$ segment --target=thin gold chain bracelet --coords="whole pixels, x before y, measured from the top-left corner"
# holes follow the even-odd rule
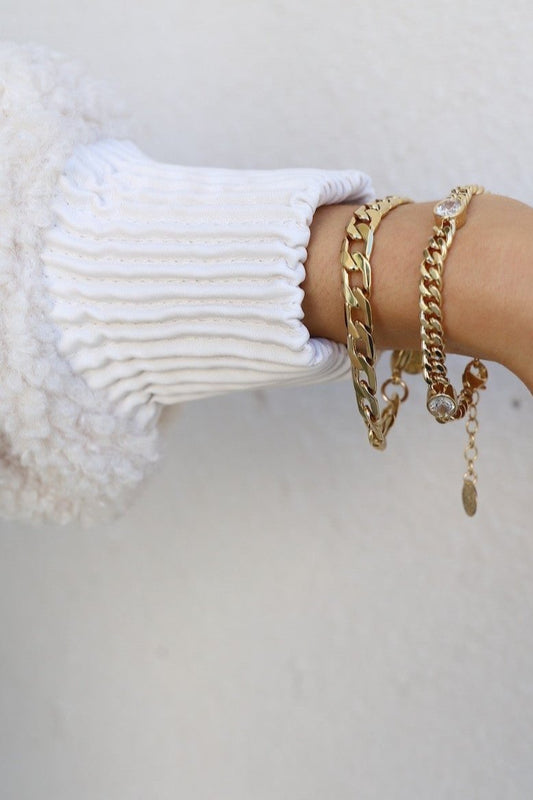
[[[372,273],[370,261],[375,233],[383,217],[392,210],[400,205],[413,202],[407,198],[388,196],[382,199],[360,206],[355,210],[346,230],[341,249],[342,284],[347,334],[347,346],[358,409],[368,429],[368,437],[372,446],[381,450],[385,449],[387,433],[394,423],[400,404],[408,397],[408,389],[402,378],[402,370],[410,371],[410,351],[398,351],[393,354],[391,377],[383,384],[382,393],[385,405],[381,412],[377,398],[376,353],[374,340],[371,303],[370,299],[371,293]],[[364,243],[364,253],[354,249],[354,243]],[[360,285],[353,285],[354,276],[360,277]]]

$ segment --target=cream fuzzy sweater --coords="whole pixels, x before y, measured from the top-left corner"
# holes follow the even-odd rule
[[[131,504],[134,491],[159,462],[161,449],[157,425],[162,406],[230,391],[279,384],[300,384],[335,379],[349,372],[346,348],[327,340],[311,338],[302,321],[302,284],[311,219],[318,206],[349,200],[362,203],[374,196],[368,177],[361,172],[294,169],[252,171],[183,167],[159,163],[146,156],[131,142],[105,86],[86,77],[77,64],[42,47],[0,44],[0,341],[3,349],[0,364],[0,515],[33,523],[78,521],[84,527],[116,518]]]

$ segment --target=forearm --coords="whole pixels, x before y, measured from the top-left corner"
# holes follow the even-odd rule
[[[469,207],[467,224],[458,231],[445,263],[443,305],[446,347],[448,351],[498,361],[513,371],[533,390],[531,355],[533,347],[533,328],[531,317],[533,270],[529,254],[533,249],[533,208],[505,197],[487,194],[474,197]],[[420,340],[418,299],[419,267],[424,249],[432,232],[434,202],[405,204],[388,214],[382,221],[375,238],[372,260],[372,301],[376,347],[381,349],[418,348]],[[313,220],[306,264],[305,296],[303,306],[306,324],[312,336],[321,336],[342,342],[346,339],[339,258],[340,245],[353,208],[350,204],[318,208]]]

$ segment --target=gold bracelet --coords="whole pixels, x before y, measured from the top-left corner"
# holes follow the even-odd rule
[[[463,504],[467,514],[473,515],[477,508],[476,474],[474,464],[478,454],[475,438],[478,429],[477,410],[479,391],[485,388],[488,375],[485,365],[476,357],[464,369],[461,393],[457,395],[447,376],[442,310],[443,265],[456,232],[466,222],[466,211],[472,197],[485,191],[481,186],[459,186],[434,207],[435,225],[421,264],[420,307],[421,351],[406,350],[394,351],[391,358],[392,375],[383,385],[381,391],[386,404],[381,413],[377,397],[376,357],[370,299],[372,271],[370,261],[375,233],[384,215],[401,204],[412,202],[408,199],[391,195],[356,209],[346,230],[341,250],[342,282],[347,332],[347,345],[358,409],[366,424],[370,443],[379,450],[385,449],[387,433],[395,422],[400,404],[407,399],[408,389],[402,378],[402,371],[414,374],[422,371],[428,386],[427,408],[437,421],[442,423],[468,415],[466,425],[468,441],[465,451],[467,466],[463,483]],[[364,252],[352,251],[354,242],[364,242]],[[361,286],[352,286],[351,279],[355,273],[361,277]],[[401,394],[394,390],[391,386],[401,389]]]
[[[410,367],[410,351],[398,351],[393,354],[392,375],[382,386],[382,394],[386,404],[381,413],[377,397],[377,380],[375,368],[376,356],[373,332],[372,311],[370,302],[371,286],[371,267],[370,260],[375,232],[384,216],[398,206],[412,201],[406,198],[388,196],[383,199],[357,207],[346,230],[341,249],[342,283],[347,333],[347,348],[351,363],[352,377],[358,408],[368,428],[368,437],[372,446],[381,450],[385,449],[387,432],[395,421],[400,403],[407,399],[408,389],[401,376],[402,370]],[[350,250],[355,242],[364,242],[364,253]],[[352,286],[351,279],[356,273],[361,279],[361,286]],[[402,395],[394,390],[388,395],[391,385],[401,389]]]
[[[457,394],[447,376],[442,307],[443,270],[446,257],[457,230],[464,225],[468,206],[473,196],[483,193],[484,189],[476,185],[455,187],[448,196],[434,207],[435,223],[433,234],[426,247],[420,269],[420,327],[423,373],[428,386],[427,409],[438,422],[443,423],[464,417],[468,413],[466,427],[469,440],[464,454],[468,465],[463,480],[463,503],[466,513],[471,516],[475,513],[477,506],[476,473],[473,465],[477,457],[475,438],[478,429],[477,410],[479,391],[485,388],[488,375],[485,365],[475,357],[464,369],[461,392]]]

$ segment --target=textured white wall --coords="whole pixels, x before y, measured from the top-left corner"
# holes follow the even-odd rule
[[[166,463],[126,518],[107,529],[82,533],[73,529],[35,531],[3,523],[0,530],[0,789],[2,800],[325,800],[398,800],[468,798],[519,800],[533,796],[533,649],[532,398],[514,377],[494,365],[480,408],[480,511],[466,520],[459,505],[464,429],[436,426],[423,411],[423,387],[417,380],[385,454],[369,451],[349,383],[244,394],[196,403],[168,416]],[[3,38],[38,41],[84,59],[94,74],[113,80],[138,117],[138,142],[155,158],[184,163],[266,167],[298,165],[364,168],[374,176],[377,192],[400,191],[421,200],[442,196],[454,183],[472,180],[532,203],[533,21],[527,1],[376,2],[301,0],[152,1],[0,0]]]

